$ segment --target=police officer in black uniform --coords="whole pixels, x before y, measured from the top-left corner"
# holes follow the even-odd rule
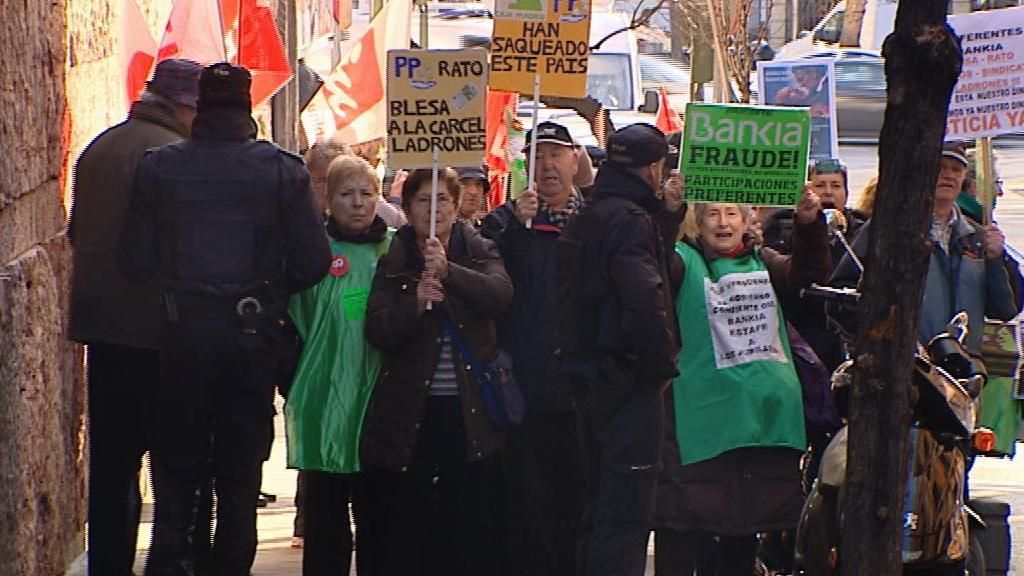
[[[142,279],[155,277],[162,291],[165,315],[161,346],[161,384],[158,391],[152,457],[156,503],[153,539],[146,569],[147,576],[190,576],[189,548],[197,490],[204,479],[213,476],[217,501],[217,526],[214,540],[212,573],[222,576],[248,576],[256,552],[256,501],[260,485],[262,462],[268,458],[273,435],[273,382],[277,329],[283,325],[288,296],[318,282],[329,269],[330,253],[303,160],[266,141],[255,140],[256,126],[251,117],[250,74],[246,69],[219,62],[204,69],[200,77],[197,113],[189,140],[148,151],[138,166],[131,207],[120,239],[119,262],[126,274]]]

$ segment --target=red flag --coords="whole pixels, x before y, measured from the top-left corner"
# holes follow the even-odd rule
[[[156,41],[152,36],[144,17],[134,0],[124,0],[121,15],[121,47],[122,69],[124,73],[126,102],[128,106],[139,98],[145,87],[145,82],[149,79],[156,61],[157,49]]]
[[[656,127],[666,134],[673,132],[678,132],[683,130],[683,126],[679,116],[671,107],[668,98],[667,92],[663,86],[659,88],[659,106],[656,118]]]
[[[252,75],[251,99],[254,107],[262,104],[291,78],[292,71],[268,0],[176,0],[161,43],[158,60],[173,58],[188,58],[205,65],[225,61],[231,61],[248,69]]]
[[[221,19],[227,52],[226,58],[249,70],[252,75],[251,95],[253,106],[260,105],[273,95],[290,80],[292,73],[269,1],[265,0],[220,0]]]
[[[486,120],[486,149],[484,161],[487,166],[491,181],[489,200],[489,206],[495,207],[504,203],[504,189],[500,184],[508,173],[511,156],[508,119],[515,117],[518,101],[518,93],[488,90],[487,95],[485,116]]]
[[[337,131],[342,132],[342,140],[353,143],[360,143],[386,136],[386,107],[384,87],[385,66],[387,49],[408,48],[410,0],[388,0],[372,21],[363,36],[352,44],[301,115],[308,142],[313,142],[325,138]]]
[[[174,58],[186,58],[206,65],[226,60],[223,32],[220,22],[219,6],[216,0],[175,0],[159,49],[158,61]]]

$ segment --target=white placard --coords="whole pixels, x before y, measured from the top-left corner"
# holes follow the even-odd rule
[[[715,282],[705,277],[704,284],[708,319],[714,348],[716,367],[722,369],[757,361],[788,361],[780,338],[778,302],[767,271],[727,274]]]
[[[964,57],[962,72],[951,99],[947,121],[946,140],[961,140],[1024,131],[1024,6],[1005,9],[948,16],[948,22],[960,39]]]

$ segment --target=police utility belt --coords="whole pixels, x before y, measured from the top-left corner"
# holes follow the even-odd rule
[[[274,339],[276,326],[273,311],[283,311],[286,302],[272,301],[268,298],[250,294],[235,298],[224,296],[216,296],[201,294],[185,294],[166,291],[164,296],[168,320],[174,323],[180,323],[183,311],[189,324],[208,322],[224,323],[232,319],[238,330],[238,344],[242,349],[253,350],[266,348],[270,340]]]

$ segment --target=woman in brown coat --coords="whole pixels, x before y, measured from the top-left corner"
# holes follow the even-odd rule
[[[476,361],[487,363],[497,355],[494,321],[512,301],[512,285],[495,245],[455,218],[460,189],[456,172],[447,168],[440,173],[437,203],[436,238],[430,238],[431,171],[414,170],[403,185],[402,202],[410,223],[398,231],[388,253],[379,261],[367,309],[366,338],[384,354],[384,363],[364,423],[361,451],[363,465],[376,481],[381,556],[381,573],[408,576],[432,574],[485,576],[498,573],[499,535],[498,507],[502,493],[497,454],[503,440],[487,418],[477,381],[471,374],[471,359],[461,357],[443,323],[456,330]]]

